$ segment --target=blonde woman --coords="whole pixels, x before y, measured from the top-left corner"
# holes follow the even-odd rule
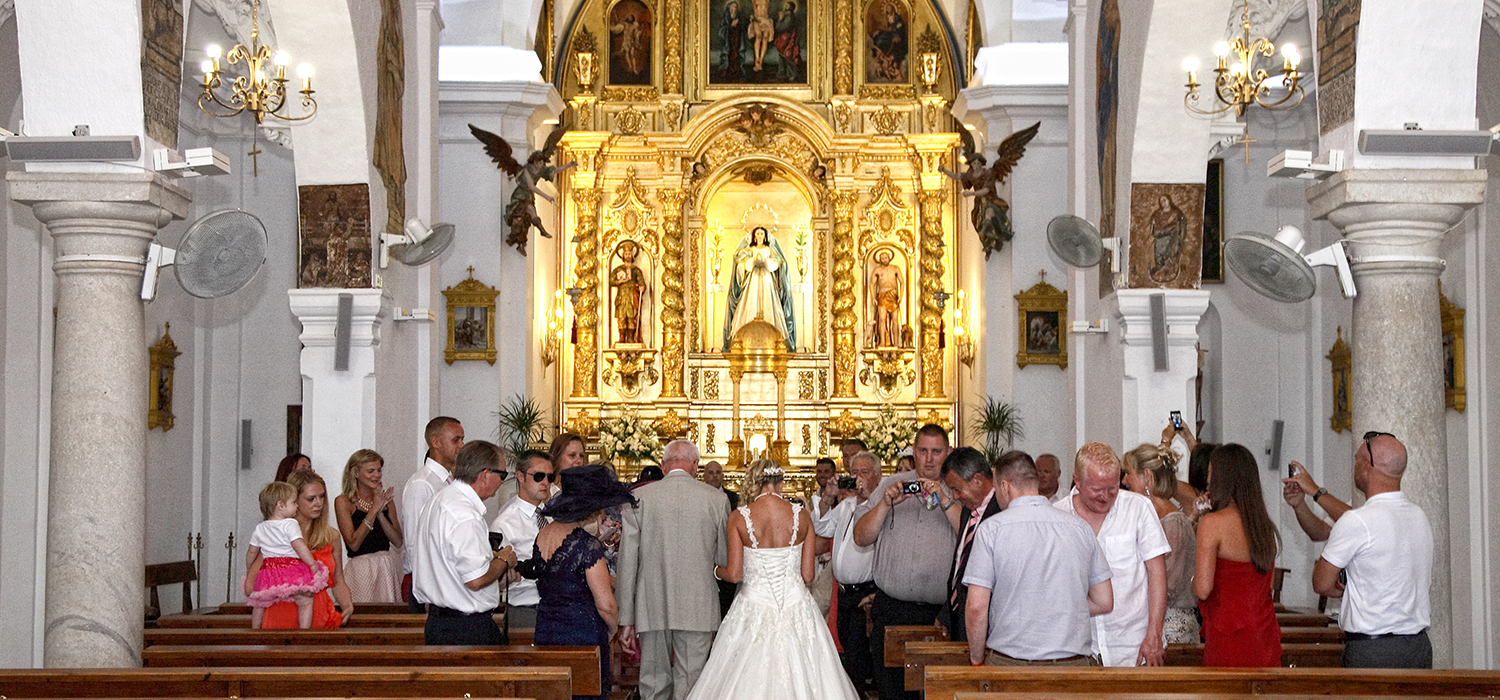
[[[710,657],[688,700],[713,700],[745,698],[774,698],[792,700],[854,699],[858,697],[842,667],[830,631],[806,586],[814,578],[816,549],[810,514],[799,504],[782,496],[784,470],[776,461],[762,459],[750,464],[740,485],[743,504],[730,516],[727,526],[728,550],[727,565],[714,568],[716,578],[741,584],[738,595],[719,628]]]
[[[383,457],[373,450],[361,449],[351,454],[342,473],[342,494],[335,499],[335,511],[348,558],[347,581],[355,599],[364,602],[400,602],[399,581],[397,566],[390,550],[403,545],[403,532],[392,488],[383,485]]]
[[[1150,497],[1171,549],[1166,558],[1168,608],[1164,623],[1166,643],[1195,644],[1199,642],[1199,627],[1195,613],[1197,601],[1193,588],[1196,538],[1192,519],[1171,501],[1178,495],[1178,479],[1175,467],[1179,458],[1170,448],[1157,445],[1143,444],[1124,455],[1122,460],[1124,485],[1128,490]]]
[[[340,536],[338,530],[331,526],[327,503],[325,483],[321,476],[308,469],[295,471],[288,476],[287,482],[297,489],[297,508],[295,516],[314,559],[323,564],[331,573],[328,587],[314,596],[312,628],[335,628],[348,624],[354,613],[352,597],[344,579],[342,555],[337,546]],[[294,629],[298,627],[296,604],[287,602],[274,605],[266,610],[263,619],[262,629]],[[255,570],[246,573],[253,578]]]

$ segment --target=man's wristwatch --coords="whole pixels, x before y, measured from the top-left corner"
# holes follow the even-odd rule
[[[1319,498],[1329,493],[1326,488],[1320,488],[1312,495],[1312,499],[1316,504]]]

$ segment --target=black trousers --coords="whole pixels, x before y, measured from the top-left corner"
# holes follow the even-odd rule
[[[500,645],[504,643],[502,634],[490,612],[469,614],[461,613],[431,605],[424,629],[424,642],[428,645]]]
[[[1342,661],[1345,668],[1432,669],[1432,648],[1426,630],[1412,635],[1395,635],[1369,639],[1350,638],[1345,641]]]
[[[881,700],[895,700],[902,698],[917,700],[921,696],[919,691],[907,692],[904,687],[904,668],[885,668],[884,663],[884,645],[885,627],[907,625],[931,625],[936,623],[938,615],[943,611],[944,605],[899,600],[877,590],[871,612],[873,626],[870,644],[873,660],[876,667],[876,684]]]
[[[840,585],[837,612],[837,625],[840,643],[843,650],[841,660],[844,668],[854,686],[858,689],[866,688],[873,680],[874,665],[871,654],[871,643],[868,628],[869,614],[858,605],[865,597],[877,592],[873,583]]]

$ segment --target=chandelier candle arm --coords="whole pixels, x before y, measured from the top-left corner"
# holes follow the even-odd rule
[[[248,111],[254,115],[257,124],[262,124],[267,116],[286,122],[308,120],[316,114],[317,105],[311,83],[312,68],[306,64],[299,66],[297,72],[302,79],[301,104],[305,113],[300,116],[291,116],[283,112],[286,102],[286,69],[290,64],[290,55],[259,44],[258,17],[259,0],[252,3],[252,25],[250,45],[236,44],[226,53],[216,43],[205,47],[206,60],[199,65],[203,73],[202,90],[197,101],[200,110],[215,117],[232,117]],[[229,96],[221,97],[220,90],[224,85],[221,57],[231,66],[244,64],[245,75],[235,76],[229,86]]]
[[[1196,59],[1187,59],[1183,66],[1188,75],[1184,105],[1191,112],[1203,115],[1215,115],[1234,108],[1237,116],[1243,116],[1245,109],[1254,104],[1273,110],[1291,109],[1301,104],[1305,95],[1300,83],[1299,65],[1302,58],[1295,44],[1289,43],[1282,47],[1282,72],[1277,76],[1270,75],[1266,69],[1256,65],[1260,57],[1272,58],[1276,52],[1276,45],[1269,39],[1262,37],[1252,39],[1248,0],[1245,1],[1242,17],[1242,35],[1216,44],[1214,50],[1217,60],[1215,69],[1214,94],[1220,106],[1212,108],[1198,106],[1200,98]],[[1271,99],[1273,86],[1279,84],[1286,89],[1286,94],[1277,99]]]

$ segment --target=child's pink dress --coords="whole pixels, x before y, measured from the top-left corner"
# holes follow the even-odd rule
[[[255,529],[248,544],[260,548],[263,561],[255,581],[254,590],[245,602],[252,607],[266,608],[278,602],[293,601],[295,595],[316,593],[327,587],[328,570],[320,565],[315,573],[298,557],[290,543],[303,537],[298,523],[294,518],[262,521]]]

